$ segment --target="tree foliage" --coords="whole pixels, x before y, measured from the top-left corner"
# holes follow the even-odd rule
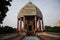
[[[9,26],[0,26],[0,34],[11,33],[16,33],[17,32],[16,29]]]
[[[10,2],[13,0],[0,0],[0,23],[4,23],[2,22],[6,16],[7,11],[9,10],[7,6],[11,6]]]
[[[48,32],[53,32],[60,33],[60,27],[55,26],[53,27],[49,26],[45,26],[45,31]]]

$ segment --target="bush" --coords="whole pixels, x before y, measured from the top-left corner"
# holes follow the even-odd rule
[[[56,26],[53,27],[49,26],[45,26],[45,30],[43,31],[48,32],[53,32],[60,33],[60,27],[56,27]]]
[[[5,27],[0,27],[0,34],[11,33],[15,33],[16,31],[16,29],[8,26],[3,26]]]

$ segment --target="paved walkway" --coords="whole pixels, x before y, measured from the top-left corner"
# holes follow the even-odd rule
[[[43,35],[53,37],[60,38],[60,36],[59,35],[55,35],[44,32],[40,33],[37,33],[37,35]]]
[[[26,37],[22,40],[41,40],[36,36],[24,36]]]
[[[42,40],[60,40],[60,36],[57,35],[51,35],[51,34],[48,34],[44,32],[43,33],[37,33],[36,35],[37,35],[37,36],[30,36],[28,37],[28,36],[17,35],[18,36],[11,37],[4,40],[29,40],[30,39],[30,40],[35,40],[36,39],[36,40],[42,39]],[[38,37],[37,37],[38,36]]]
[[[60,38],[57,38],[48,36],[42,35],[38,35],[39,38],[43,40],[60,40]]]
[[[18,35],[18,33],[12,33],[8,34],[0,34],[0,40],[3,40],[8,38],[13,37]]]
[[[15,35],[5,36],[2,38],[3,40],[6,39],[17,36],[17,34],[13,34]]]
[[[3,40],[22,40],[24,36],[20,35],[17,35],[17,36],[6,39]]]
[[[43,40],[60,40],[60,36],[56,35],[49,34],[42,32],[44,33],[39,33],[37,34],[39,38],[41,38]]]

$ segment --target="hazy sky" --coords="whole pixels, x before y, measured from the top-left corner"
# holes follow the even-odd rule
[[[55,22],[56,20],[60,20],[60,0],[30,0],[30,1],[40,9],[43,15],[44,25],[48,25],[53,26],[55,25]],[[17,24],[17,16],[20,10],[25,4],[29,2],[29,0],[14,0],[11,2],[12,7],[11,5],[11,7],[7,6],[9,7],[9,12],[8,10],[7,15],[4,20],[3,23],[4,26],[7,25],[11,26],[16,28]]]

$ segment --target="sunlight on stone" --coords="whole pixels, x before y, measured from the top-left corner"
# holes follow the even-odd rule
[[[22,40],[40,40],[38,37],[34,36],[27,36]]]

